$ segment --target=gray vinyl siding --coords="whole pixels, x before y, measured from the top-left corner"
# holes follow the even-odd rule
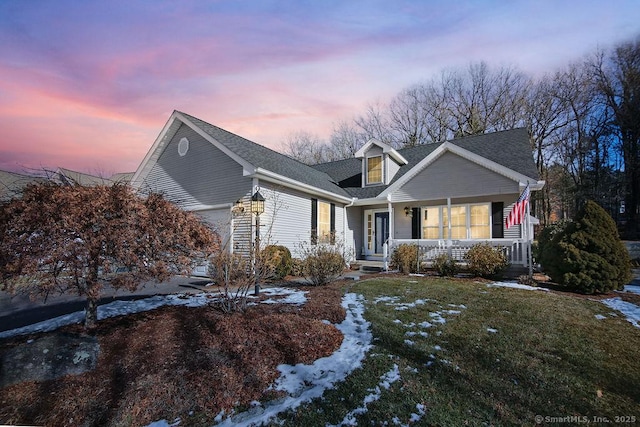
[[[160,191],[169,199],[179,204],[186,209],[198,209],[198,207],[232,203],[251,191],[251,179],[243,177],[243,171],[241,166],[190,128],[183,123],[159,157],[149,174],[143,186],[153,191]],[[187,138],[189,142],[189,148],[185,156],[180,156],[178,152],[178,143],[183,138]]]
[[[392,158],[388,155],[386,155],[386,164],[387,166],[385,172],[385,183],[387,184],[391,182],[400,168],[400,165]]]
[[[229,247],[229,240],[232,223],[231,208],[223,208],[221,209],[210,209],[196,212],[212,229],[218,233],[221,239],[223,247]]]
[[[518,193],[518,183],[499,174],[450,152],[446,152],[440,157],[410,180],[401,188],[392,194],[392,202],[409,202],[415,200],[426,200],[479,196]]]
[[[315,198],[326,203],[335,203],[335,224],[337,239],[346,241],[344,233],[345,222],[345,210],[344,205],[327,200],[292,189],[273,185],[269,183],[261,183],[260,193],[265,197],[265,212],[261,217],[261,240],[263,245],[274,244],[286,246],[292,253],[293,257],[301,257],[300,244],[304,242],[309,243],[311,234],[311,199]]]
[[[360,260],[363,256],[364,244],[364,215],[363,208],[359,207],[351,207],[346,209],[347,229],[347,235],[345,241],[351,245],[352,245],[356,258]]]

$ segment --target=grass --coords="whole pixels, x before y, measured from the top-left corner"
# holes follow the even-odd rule
[[[605,417],[613,422],[626,415],[640,423],[640,331],[600,302],[570,294],[488,287],[472,280],[385,276],[367,280],[309,288],[308,301],[304,306],[260,305],[241,315],[225,316],[209,308],[172,307],[101,321],[97,333],[102,353],[95,371],[41,383],[23,382],[0,390],[0,424],[62,425],[68,422],[79,425],[145,425],[154,420],[181,418],[181,426],[209,426],[221,409],[245,410],[253,399],[267,400],[280,397],[264,392],[277,375],[279,363],[306,363],[335,351],[341,340],[339,332],[319,320],[338,323],[345,317],[339,301],[344,290],[364,295],[367,317],[375,340],[360,369],[310,403],[280,416],[284,426],[364,425],[534,425],[536,417]],[[25,341],[25,337],[0,342],[0,352]],[[68,327],[60,332],[78,334],[77,327]]]
[[[363,294],[367,300],[365,317],[371,322],[375,345],[361,368],[322,398],[286,416],[285,425],[314,425],[337,424],[355,408],[367,406],[366,412],[353,415],[360,425],[376,425],[382,422],[407,424],[418,411],[418,405],[424,405],[425,413],[417,423],[425,425],[534,425],[537,414],[543,417],[584,416],[591,420],[603,416],[613,422],[621,416],[633,417],[640,423],[640,332],[619,316],[611,316],[611,310],[599,302],[560,293],[488,287],[484,284],[470,281],[407,277],[373,279],[358,283],[350,291]],[[398,366],[401,379],[379,393],[379,399],[365,405],[366,397],[379,387],[380,380],[394,365]],[[431,313],[439,313],[447,323],[436,323],[438,316]],[[432,327],[419,327],[420,322],[430,322]],[[608,316],[603,320],[596,319],[596,314]],[[398,310],[403,304],[410,304],[406,310]]]

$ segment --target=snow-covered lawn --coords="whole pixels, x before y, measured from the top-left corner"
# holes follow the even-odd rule
[[[253,402],[252,407],[244,413],[220,413],[211,423],[223,426],[249,426],[278,421],[278,414],[294,409],[315,399],[321,398],[326,390],[331,389],[344,380],[355,370],[360,367],[372,345],[371,325],[364,318],[364,296],[348,292],[343,298],[342,305],[346,311],[346,319],[336,327],[345,335],[342,344],[331,356],[319,359],[308,365],[279,365],[280,377],[272,384],[271,389],[286,392],[286,397],[267,403]],[[420,345],[425,353],[424,367],[429,368],[436,362],[458,371],[459,367],[443,356],[448,354],[445,341],[444,347],[433,343],[426,345],[424,339],[440,336],[442,326],[458,317],[468,307],[463,304],[446,304],[427,298],[417,298],[408,302],[400,297],[381,295],[371,301],[375,304],[389,306],[395,316],[404,317],[404,321],[397,318],[392,322],[405,329],[404,344],[416,348]],[[212,301],[211,293],[156,296],[135,301],[118,301],[98,307],[99,319],[151,310],[163,306],[179,305],[193,307],[204,306]],[[361,403],[347,412],[337,426],[357,425],[358,417],[370,410],[369,405],[384,398],[384,393],[395,383],[403,379],[398,364],[394,363],[390,370],[379,377],[377,385],[369,388]],[[85,312],[78,312],[26,327],[0,333],[0,338],[28,333],[50,331],[65,325],[82,322]],[[304,304],[307,300],[305,292],[296,289],[278,288],[266,288],[261,291],[270,297],[260,302],[267,304]],[[616,297],[600,301],[623,316],[634,326],[640,328],[640,307]],[[489,288],[506,287],[522,290],[547,291],[547,289],[506,282],[496,282],[485,285]],[[427,413],[423,404],[416,404],[415,410],[411,413],[409,423],[417,422]],[[172,421],[160,420],[148,425],[155,427],[167,427],[181,425],[181,419]],[[497,339],[504,335],[496,328],[483,326],[487,333]],[[423,310],[420,318],[411,321],[405,316],[413,309]],[[399,419],[389,419],[389,425],[403,425]],[[595,315],[599,320],[608,316]]]

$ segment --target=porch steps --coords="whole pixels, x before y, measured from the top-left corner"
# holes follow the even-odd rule
[[[384,271],[384,265],[383,261],[379,260],[357,260],[357,262],[360,266],[359,270],[365,273],[375,273],[379,272]]]

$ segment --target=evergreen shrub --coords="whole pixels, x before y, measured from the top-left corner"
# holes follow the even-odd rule
[[[271,275],[267,279],[277,280],[281,280],[291,272],[293,266],[293,262],[290,250],[287,247],[279,245],[267,245],[261,253],[264,262],[268,267],[267,269]]]
[[[612,290],[621,290],[631,280],[631,265],[628,251],[620,239],[615,222],[605,210],[593,201],[587,201],[578,213],[574,221],[570,223],[560,232],[555,235],[549,244],[545,246],[545,252],[542,256],[542,265],[546,273],[557,283],[577,292],[588,294],[608,292]]]

